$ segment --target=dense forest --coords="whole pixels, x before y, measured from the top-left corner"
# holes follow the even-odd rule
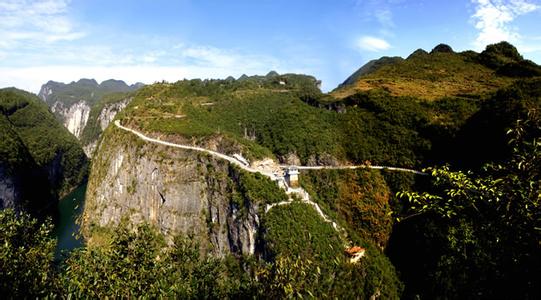
[[[219,151],[226,153],[240,152],[251,161],[270,157],[281,163],[308,165],[370,164],[424,169],[425,175],[364,169],[303,171],[300,183],[315,203],[345,231],[340,235],[307,204],[297,201],[264,212],[264,205],[286,200],[288,196],[267,178],[229,166],[226,174],[212,174],[230,178],[226,190],[229,204],[241,217],[252,204],[260,204],[261,222],[255,255],[214,256],[191,235],[178,235],[169,241],[157,227],[145,223],[134,226],[127,217],[116,226],[91,228],[103,240],[55,258],[55,242],[51,221],[38,221],[32,211],[5,209],[0,212],[0,290],[9,297],[146,298],[234,298],[447,299],[537,299],[541,297],[541,177],[541,67],[523,59],[513,46],[505,42],[489,46],[480,54],[470,51],[455,54],[449,46],[439,45],[431,52],[417,51],[406,59],[390,59],[361,70],[330,94],[322,93],[314,76],[271,73],[267,75],[216,80],[188,80],[150,84],[133,93],[133,101],[117,117],[125,125],[164,139],[205,146],[220,138]],[[0,124],[3,128],[2,163],[11,166],[26,163],[40,164],[43,159],[14,128],[13,112],[22,109],[15,92],[3,91]],[[351,244],[366,248],[366,256],[353,265],[344,251],[344,235]],[[128,143],[130,138],[109,127],[102,138]],[[90,176],[105,172],[96,163]],[[426,89],[427,82],[440,83],[436,89]],[[116,101],[118,96],[112,95],[103,101]]]

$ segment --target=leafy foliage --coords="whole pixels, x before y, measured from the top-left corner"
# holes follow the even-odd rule
[[[82,149],[77,141],[61,124],[57,122],[44,104],[34,95],[16,89],[2,89],[0,93],[0,102],[12,128],[17,134],[28,150],[35,162],[49,174],[49,181],[51,188],[55,193],[64,194],[79,184],[86,178],[88,163]],[[10,155],[17,156],[17,152]]]
[[[0,210],[0,291],[5,298],[23,298],[44,297],[56,288],[56,278],[53,265],[54,251],[56,245],[56,241],[51,235],[52,227],[50,221],[42,224],[25,213],[16,214],[12,209]]]
[[[278,77],[239,80],[183,81],[172,84],[157,84],[141,89],[131,104],[121,115],[130,127],[138,127],[144,131],[169,136],[171,140],[181,136],[192,143],[203,144],[218,137],[237,147],[224,148],[225,153],[240,148],[246,157],[253,159],[274,155],[284,160],[291,155],[297,156],[302,163],[325,164],[347,160],[358,163],[370,160],[375,163],[414,166],[422,159],[422,152],[427,149],[428,143],[419,135],[427,115],[421,106],[410,98],[395,98],[385,94],[356,95],[347,100],[352,103],[343,111],[327,110],[324,106],[325,96],[315,87],[313,78],[296,75],[282,75]],[[284,85],[276,82],[276,78],[288,83]]]
[[[541,81],[538,77],[533,79],[521,80],[512,85],[507,88],[500,90],[481,104],[480,109],[469,118],[456,134],[456,138],[452,140],[454,155],[448,160],[458,166],[469,168],[478,168],[486,163],[493,162],[499,162],[509,157],[511,153],[511,149],[507,144],[507,139],[505,132],[513,127],[516,120],[526,118],[529,110],[537,110],[541,109]]]
[[[304,297],[327,298],[349,298],[354,297],[367,298],[378,293],[389,299],[397,299],[401,293],[402,286],[398,279],[392,266],[380,251],[373,247],[371,243],[364,244],[368,249],[368,255],[358,264],[350,265],[344,254],[344,245],[338,234],[330,224],[324,222],[311,206],[295,202],[289,205],[275,207],[266,214],[262,222],[264,230],[263,235],[259,237],[264,242],[265,254],[272,263],[267,269],[263,270],[261,277],[265,294],[272,298],[300,298]]]
[[[369,240],[383,250],[391,233],[393,219],[390,203],[390,192],[386,182],[378,171],[362,170],[326,170],[310,171],[301,176],[302,184],[323,207],[327,207],[339,217],[344,219],[349,228],[365,240]]]
[[[439,245],[437,252],[429,256],[433,263],[423,271],[435,274],[429,279],[434,289],[425,289],[421,291],[426,297],[467,297],[473,295],[483,298],[536,298],[540,296],[538,290],[541,266],[541,258],[539,254],[539,240],[541,240],[541,180],[540,176],[541,164],[541,125],[536,111],[525,121],[517,121],[516,126],[508,131],[512,153],[509,159],[502,163],[489,165],[480,173],[453,171],[446,167],[429,169],[434,179],[431,192],[418,193],[412,192],[400,194],[411,202],[411,215],[420,215],[417,228],[423,230],[430,238],[427,242],[434,245]]]

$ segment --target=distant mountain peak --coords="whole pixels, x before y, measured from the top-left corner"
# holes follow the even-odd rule
[[[343,84],[333,91],[334,97],[343,98],[358,92],[374,90],[382,90],[396,96],[410,96],[430,100],[434,100],[451,96],[464,97],[477,97],[482,94],[489,93],[519,78],[529,78],[541,75],[541,67],[530,61],[524,59],[513,45],[505,41],[487,46],[483,52],[479,53],[472,51],[455,52],[449,45],[440,44],[433,48],[430,53],[420,49],[411,54],[408,59],[389,63],[385,63],[386,58],[370,61],[346,80]],[[384,62],[380,67],[376,64]]]
[[[97,80],[93,79],[81,78],[83,79],[80,79],[75,83],[83,85],[81,84],[87,85],[98,86]]]
[[[430,54],[429,53],[423,49],[420,48],[416,50],[407,57],[407,59],[412,59],[410,58],[418,57],[426,55]]]
[[[130,92],[141,88],[145,84],[139,83],[129,86],[123,80],[109,79],[104,81],[99,84],[95,79],[82,78],[77,81],[73,81],[68,84],[53,81],[49,81],[41,87],[41,89],[38,95],[43,101],[47,102],[49,106],[53,106],[55,102],[62,102],[70,105],[75,102],[82,100],[90,104],[91,104],[97,101],[104,95],[108,93],[125,92]]]
[[[280,74],[275,71],[273,70],[269,72],[266,76],[267,78],[272,77],[280,76],[278,75]]]
[[[449,45],[441,43],[442,44],[439,44],[435,47],[434,47],[430,53],[432,54],[435,53],[455,53],[454,51]]]

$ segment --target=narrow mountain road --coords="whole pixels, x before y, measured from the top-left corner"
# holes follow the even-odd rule
[[[145,141],[166,146],[206,153],[229,162],[248,172],[261,174],[268,177],[273,181],[279,179],[276,175],[271,172],[267,172],[253,168],[242,163],[236,158],[211,150],[199,147],[173,143],[149,137],[138,131],[121,125],[119,120],[115,120],[114,124],[119,128],[134,134]],[[308,193],[303,188],[290,188],[284,182],[286,193],[290,198],[290,200],[266,205],[265,213],[274,207],[278,206],[292,204],[295,200],[290,195],[296,195],[300,197],[300,202],[312,206],[325,222],[332,224],[332,226],[339,234],[344,242],[346,248],[349,243],[345,232],[339,225],[328,217],[322,210],[319,205],[311,200]],[[414,173],[420,175],[428,175],[425,173],[410,169],[405,168],[381,166],[358,165],[360,166],[293,166],[300,170],[344,169],[375,169]],[[287,169],[292,166],[286,165],[280,165],[280,168]]]
[[[258,172],[272,179],[275,177],[272,173],[255,169],[245,165],[235,158],[221,153],[200,147],[178,144],[160,140],[149,137],[140,132],[121,125],[119,120],[114,121],[114,125],[123,130],[128,131],[136,135],[146,141],[172,147],[208,153],[209,154],[228,161],[233,164],[249,172],[256,173]],[[300,170],[312,170],[335,169],[374,169],[413,173],[419,175],[427,175],[426,173],[411,169],[398,167],[370,165],[354,165],[352,166],[294,166]],[[289,165],[280,165],[280,168],[285,169],[289,168]]]
[[[225,160],[239,167],[244,170],[252,173],[256,173],[258,172],[272,179],[275,177],[272,173],[264,172],[255,169],[245,165],[235,158],[218,152],[203,148],[199,147],[179,144],[169,142],[149,137],[140,132],[130,128],[121,125],[119,120],[114,121],[114,125],[121,129],[132,133],[136,135],[143,140],[154,143],[177,148],[196,151],[203,152]]]
[[[300,170],[313,170],[336,169],[340,170],[355,169],[370,169],[385,170],[403,172],[407,172],[419,175],[427,175],[427,173],[411,169],[398,167],[383,166],[371,165],[355,165],[351,166],[295,166]],[[280,165],[280,168],[285,169],[289,168],[291,166],[285,165]]]

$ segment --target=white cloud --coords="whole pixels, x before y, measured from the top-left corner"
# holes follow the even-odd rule
[[[64,40],[71,41],[82,37],[85,34],[76,30],[73,22],[68,16],[68,8],[70,0],[3,0],[0,4],[0,34],[3,40],[0,47],[14,49],[28,43],[51,43]]]
[[[372,51],[374,52],[387,50],[391,47],[389,43],[383,39],[370,36],[364,36],[359,39],[357,43],[357,47],[361,49],[361,50]]]
[[[520,41],[521,37],[517,30],[510,25],[517,17],[535,11],[541,7],[527,0],[471,0],[475,7],[475,13],[471,16],[475,21],[475,27],[479,33],[473,45],[479,50],[483,49],[488,44],[504,41],[508,41],[512,43],[516,43]]]

